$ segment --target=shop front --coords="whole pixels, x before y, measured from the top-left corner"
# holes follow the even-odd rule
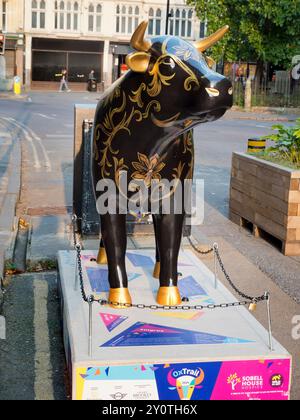
[[[127,71],[127,66],[125,61],[126,59],[127,54],[128,54],[133,51],[132,50],[129,44],[125,43],[120,43],[110,42],[110,47],[109,51],[111,55],[112,53],[113,59],[112,80],[113,81],[117,80],[123,73]]]
[[[32,88],[44,88],[52,90],[58,89],[59,84],[61,77],[62,70],[66,68],[68,75],[68,81],[71,89],[78,90],[86,90],[89,75],[92,69],[100,89],[102,85],[102,76],[103,56],[104,42],[100,41],[72,40],[68,39],[32,38]]]

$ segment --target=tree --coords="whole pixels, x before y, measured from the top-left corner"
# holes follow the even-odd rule
[[[287,68],[291,67],[291,61],[293,56],[300,53],[300,0],[187,0],[189,4],[195,6],[198,17],[202,20],[207,20],[209,33],[213,32],[222,26],[228,24],[230,28],[230,32],[225,36],[223,40],[212,48],[212,53],[215,59],[221,59],[223,56],[225,60],[234,61],[238,60],[247,61],[267,62]]]

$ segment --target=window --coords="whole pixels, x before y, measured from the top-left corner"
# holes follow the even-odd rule
[[[139,23],[139,6],[117,5],[116,8],[116,33],[127,34],[131,34],[135,30]]]
[[[79,3],[70,1],[55,1],[54,6],[55,6],[54,21],[54,26],[56,30],[78,31],[79,27]]]
[[[157,9],[155,13],[153,8],[150,8],[149,11],[149,15],[148,34],[151,35],[161,35],[161,25],[162,13],[160,9]]]
[[[92,3],[90,3],[88,9],[88,31],[91,32],[101,32],[101,27],[102,9],[102,5],[100,4],[95,5]]]
[[[200,22],[200,33],[199,35],[200,39],[205,37],[206,30],[206,26],[205,22]]]
[[[169,31],[170,35],[181,36],[179,37],[187,38],[191,38],[192,36],[192,27],[193,11],[190,9],[182,9],[176,8],[178,9],[171,9],[170,12],[170,20]]]
[[[41,29],[45,29],[45,14],[46,2],[43,0],[42,1],[32,0],[31,4],[32,14],[31,28],[36,29],[38,28]]]
[[[7,31],[7,1],[2,1],[2,29],[3,31]]]

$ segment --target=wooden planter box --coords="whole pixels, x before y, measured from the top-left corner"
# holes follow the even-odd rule
[[[264,232],[281,241],[282,251],[285,255],[293,256],[300,255],[300,170],[293,170],[255,157],[244,153],[233,153],[230,192],[230,219],[237,224],[253,226],[253,230],[254,234],[264,236]]]

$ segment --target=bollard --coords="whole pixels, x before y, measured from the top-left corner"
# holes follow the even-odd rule
[[[248,139],[248,150],[247,148],[248,153],[259,153],[265,151],[266,147],[266,139],[262,139],[254,137]]]
[[[14,82],[13,86],[14,94],[16,95],[20,95],[21,93],[21,81],[20,77],[16,76],[15,78],[14,76]]]

